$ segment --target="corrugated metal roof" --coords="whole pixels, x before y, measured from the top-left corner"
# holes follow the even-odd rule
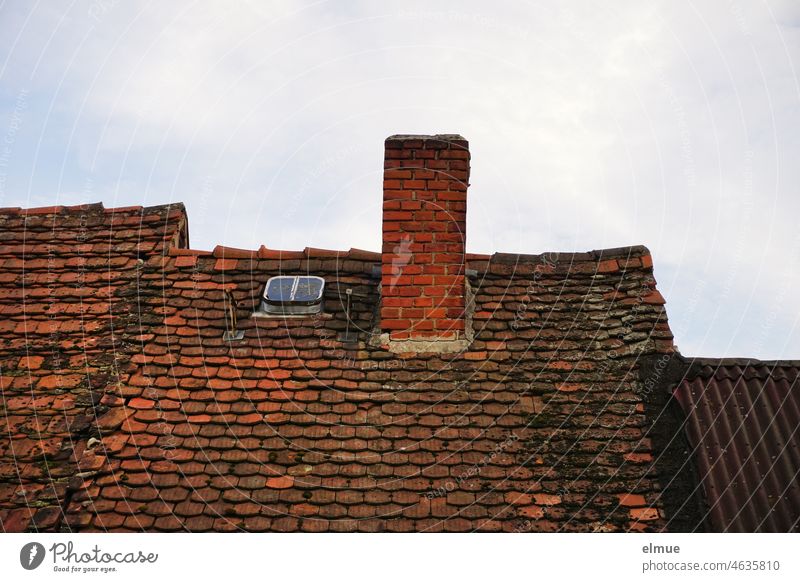
[[[699,475],[709,508],[709,517],[714,531],[753,532],[758,531],[781,532],[800,531],[800,372],[800,362],[764,362],[740,360],[705,360],[694,363],[693,370],[676,388],[675,395],[687,416],[686,429],[689,440],[695,451]]]

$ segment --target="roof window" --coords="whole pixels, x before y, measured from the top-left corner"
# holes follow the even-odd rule
[[[320,313],[322,308],[322,300],[325,282],[320,276],[275,276],[268,280],[261,300],[261,309],[264,313],[280,315],[295,315]]]

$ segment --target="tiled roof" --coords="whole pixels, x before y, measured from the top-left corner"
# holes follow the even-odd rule
[[[672,351],[672,337],[653,277],[651,256],[644,246],[571,254],[468,256],[473,340],[463,353],[392,353],[374,341],[380,293],[379,254],[362,251],[247,251],[218,247],[212,253],[186,250],[186,218],[181,206],[109,211],[97,205],[44,214],[39,211],[0,211],[0,384],[2,391],[0,458],[0,518],[4,530],[81,531],[108,530],[143,531],[591,531],[658,530],[665,525],[639,391],[638,357]],[[326,278],[324,314],[309,318],[251,317],[268,276],[306,272]],[[242,341],[225,342],[224,288],[235,297]],[[345,342],[345,289],[352,289],[351,328],[358,332],[358,342]]]
[[[800,531],[800,390],[800,362],[761,362],[756,360],[704,359],[694,361],[690,371],[676,389],[674,394],[687,416],[686,429],[697,460],[699,476],[708,506],[708,514],[714,531],[750,532],[759,531],[779,532]]]
[[[0,515],[5,530],[16,531],[31,527],[50,531],[63,523],[62,511],[86,468],[79,465],[84,451],[95,446],[98,427],[111,426],[123,403],[115,394],[116,387],[129,371],[130,355],[138,352],[146,339],[137,329],[142,317],[136,308],[137,279],[145,260],[160,256],[166,249],[186,244],[186,219],[183,205],[106,209],[100,204],[82,206],[0,210],[0,385],[3,394],[0,404]]]

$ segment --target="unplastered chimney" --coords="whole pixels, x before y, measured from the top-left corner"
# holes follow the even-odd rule
[[[381,313],[382,340],[392,351],[457,351],[466,347],[465,320],[466,294],[465,280],[466,204],[470,157],[467,140],[458,135],[395,135],[386,139],[383,190],[383,223]]]

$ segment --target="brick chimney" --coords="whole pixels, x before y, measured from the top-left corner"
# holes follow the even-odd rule
[[[466,203],[470,157],[467,140],[458,135],[395,135],[386,139],[383,190],[383,215],[381,313],[382,342],[393,351],[403,352],[426,351],[457,351],[466,348],[465,309],[466,303],[465,270]]]

